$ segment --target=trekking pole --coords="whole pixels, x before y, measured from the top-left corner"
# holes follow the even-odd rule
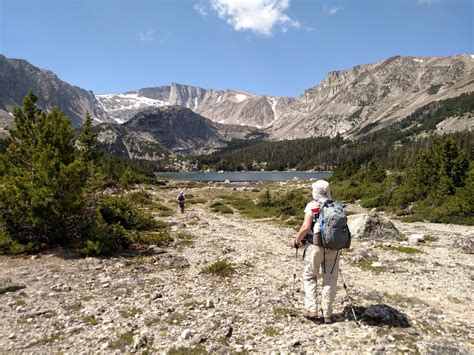
[[[355,313],[351,297],[350,296],[343,276],[341,270],[339,270],[339,274],[340,274],[344,289],[345,289],[349,303],[350,307],[351,307],[352,313],[354,317],[354,319],[359,326],[360,326],[360,324],[356,316],[356,313]]]
[[[294,268],[293,279],[293,283],[292,296],[294,302],[295,300],[295,290],[296,278],[297,266],[298,252],[298,248],[295,248],[295,259]]]

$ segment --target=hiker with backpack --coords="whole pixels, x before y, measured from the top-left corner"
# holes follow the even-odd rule
[[[305,293],[304,306],[304,316],[313,319],[318,317],[317,284],[317,278],[320,267],[322,272],[322,311],[324,323],[332,323],[332,305],[335,299],[339,269],[340,249],[350,247],[350,234],[347,224],[347,219],[344,214],[342,205],[331,200],[329,183],[322,179],[312,184],[312,194],[313,200],[307,204],[303,223],[294,241],[294,247],[298,248],[302,242],[304,246],[304,265],[303,280]]]
[[[181,213],[184,213],[185,201],[185,195],[183,190],[181,190],[178,195],[177,200],[177,202],[179,205]]]

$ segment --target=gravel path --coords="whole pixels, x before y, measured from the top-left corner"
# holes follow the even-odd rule
[[[0,257],[0,279],[10,278],[14,284],[25,285],[25,289],[0,294],[0,352],[48,352],[145,351],[166,352],[173,348],[181,353],[187,350],[217,352],[257,351],[348,353],[373,352],[472,353],[474,317],[472,305],[473,255],[459,252],[456,239],[474,237],[471,227],[422,223],[408,224],[395,221],[396,227],[406,236],[415,233],[424,233],[431,240],[413,247],[420,253],[406,253],[406,242],[354,240],[353,251],[343,255],[341,267],[355,304],[362,307],[386,304],[407,317],[411,327],[404,328],[381,325],[358,325],[341,313],[347,304],[345,291],[340,289],[337,295],[335,309],[338,321],[328,326],[307,320],[300,315],[303,297],[301,276],[302,262],[298,261],[297,300],[291,299],[295,251],[290,246],[296,231],[269,223],[246,218],[237,214],[211,213],[207,205],[195,204],[183,215],[177,213],[165,219],[171,222],[173,233],[187,233],[194,237],[192,245],[176,245],[163,254],[156,248],[155,255],[130,258],[86,259],[70,258],[63,252],[31,257]],[[229,277],[202,274],[203,268],[225,257],[237,270]],[[364,258],[365,252],[376,258],[382,267],[376,267],[356,261]],[[174,198],[174,191],[168,191],[162,197],[169,200]],[[190,189],[188,193],[199,194],[199,190]]]

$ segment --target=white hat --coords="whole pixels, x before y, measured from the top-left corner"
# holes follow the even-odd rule
[[[328,181],[323,180],[318,180],[318,181],[312,184],[312,195],[314,200],[318,200],[322,198],[331,199],[331,194]]]

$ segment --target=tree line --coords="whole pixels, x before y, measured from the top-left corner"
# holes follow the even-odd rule
[[[0,253],[14,253],[33,252],[45,247],[60,246],[74,247],[84,255],[101,255],[113,253],[134,243],[155,240],[143,232],[156,232],[161,239],[163,234],[157,221],[140,209],[129,198],[113,196],[106,192],[108,187],[126,188],[135,183],[153,180],[149,165],[123,160],[102,154],[98,148],[97,136],[93,129],[91,117],[87,114],[84,126],[79,136],[75,136],[69,118],[54,108],[48,113],[42,112],[36,104],[38,98],[30,91],[23,101],[23,106],[13,110],[14,126],[10,131],[8,138],[2,142],[0,157]]]

